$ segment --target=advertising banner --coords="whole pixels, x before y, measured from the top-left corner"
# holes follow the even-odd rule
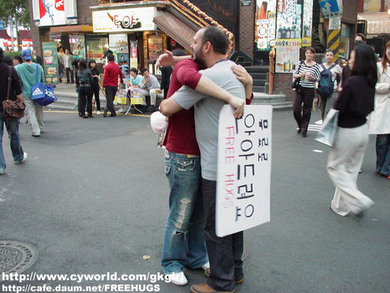
[[[301,45],[302,47],[306,47],[311,46],[312,34],[312,30],[313,10],[313,0],[306,0],[304,1],[303,12],[303,21],[302,38]]]
[[[32,0],[33,8],[34,20],[39,20],[39,26],[47,26],[62,25],[66,24],[67,17],[65,11],[65,0]]]
[[[276,0],[269,0],[265,1],[261,0],[257,0],[256,15],[256,38],[257,48],[260,50],[270,50],[269,42],[277,37],[275,36],[276,14]]]
[[[245,106],[245,115],[240,119],[234,119],[232,107],[225,105],[222,109],[219,117],[218,150],[218,168],[216,210],[216,235],[221,237],[251,228],[270,221],[270,202],[272,131],[272,106],[268,105],[261,106],[257,105]]]
[[[92,12],[93,24],[93,31],[96,33],[117,32],[140,31],[156,30],[157,28],[152,19],[156,16],[156,7],[140,7],[142,8],[124,9],[102,10]]]
[[[45,82],[49,84],[57,84],[58,82],[58,74],[57,70],[58,68],[57,47],[55,42],[44,42],[42,43],[43,53],[44,68],[45,78]]]
[[[278,0],[277,15],[277,33],[276,37],[278,41],[283,40],[296,40],[300,41],[301,37],[301,24],[302,6],[301,4],[297,4],[297,0]]]
[[[275,72],[280,73],[290,73],[294,72],[299,63],[299,52],[300,48],[299,41],[280,41],[280,43],[277,42]]]

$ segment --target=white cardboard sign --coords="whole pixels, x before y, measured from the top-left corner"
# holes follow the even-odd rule
[[[240,120],[233,117],[232,109],[229,105],[225,105],[220,112],[219,121],[218,146],[218,170],[216,208],[216,235],[222,237],[257,226],[270,221],[270,198],[272,134],[272,106],[266,105],[247,105],[243,116]]]

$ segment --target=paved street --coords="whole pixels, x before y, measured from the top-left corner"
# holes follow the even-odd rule
[[[163,150],[156,148],[157,136],[151,131],[148,117],[136,116],[103,117],[95,115],[94,119],[81,119],[74,113],[52,113],[45,113],[46,132],[39,138],[33,138],[24,118],[20,127],[22,145],[29,156],[24,165],[13,165],[6,133],[3,138],[3,147],[7,163],[6,175],[0,176],[0,240],[14,240],[31,244],[39,251],[38,261],[25,272],[80,274],[99,274],[103,273],[134,274],[161,272],[160,259],[164,226],[168,211],[168,187],[163,168]],[[341,217],[331,212],[329,208],[334,189],[325,169],[329,148],[312,140],[316,132],[309,130],[306,140],[297,135],[292,111],[275,111],[273,119],[273,137],[271,207],[271,222],[245,232],[246,247],[244,268],[245,282],[238,286],[238,292],[256,293],[261,292],[390,292],[390,181],[375,174],[375,151],[374,136],[370,141],[358,183],[360,190],[375,200],[375,205],[361,221],[353,217]],[[85,281],[79,284],[68,281],[35,281],[31,284],[68,285],[93,285],[126,283],[111,281]],[[189,292],[189,286],[179,287],[159,281],[161,293]],[[205,278],[202,271],[186,271],[190,284],[204,282]],[[320,119],[319,111],[313,112],[311,129],[316,130],[315,122]],[[146,283],[134,281],[126,284]],[[147,261],[143,256],[151,256]]]

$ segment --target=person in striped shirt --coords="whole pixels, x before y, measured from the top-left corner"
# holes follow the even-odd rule
[[[294,102],[293,109],[294,113],[294,117],[298,125],[298,134],[302,134],[302,137],[307,137],[307,131],[310,120],[312,107],[314,97],[315,89],[314,91],[315,83],[319,79],[320,72],[320,68],[319,64],[315,62],[314,58],[315,54],[315,49],[312,47],[307,47],[305,53],[305,60],[302,60],[299,64],[293,75],[294,79],[300,78],[299,84],[296,90],[296,96]],[[303,111],[302,108],[302,103],[303,105]]]

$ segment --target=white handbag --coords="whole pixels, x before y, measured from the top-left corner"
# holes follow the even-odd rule
[[[316,134],[315,140],[326,145],[333,147],[335,142],[336,135],[338,127],[338,119],[339,111],[332,108],[324,119],[321,130]]]

